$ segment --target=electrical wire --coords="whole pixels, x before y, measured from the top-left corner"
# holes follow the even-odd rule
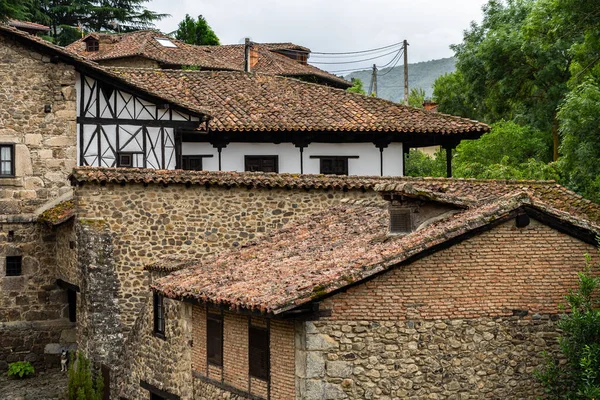
[[[387,56],[392,54],[397,53],[397,49],[392,51],[384,54],[369,58],[359,60],[349,61],[329,62],[311,62],[311,64],[324,64],[331,65],[348,64],[352,64],[360,62],[368,61],[373,60]]]
[[[387,46],[366,50],[350,52],[311,52],[311,55],[315,54],[320,55],[339,55],[356,54],[360,54],[373,52],[393,47],[399,45],[403,44],[403,42],[399,42]]]
[[[382,77],[390,73],[398,63],[402,57],[403,53],[403,50],[396,58],[395,64],[390,67],[389,68],[386,72],[380,75],[380,77]]]

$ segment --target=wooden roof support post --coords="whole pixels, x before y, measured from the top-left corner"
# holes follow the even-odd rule
[[[445,146],[444,147],[446,151],[446,161],[447,177],[450,178],[452,177],[452,151],[455,146],[449,145]]]

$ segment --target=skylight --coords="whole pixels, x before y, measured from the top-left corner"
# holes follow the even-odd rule
[[[177,47],[170,39],[166,38],[155,38],[156,41],[160,44],[165,47],[171,48],[175,48]]]

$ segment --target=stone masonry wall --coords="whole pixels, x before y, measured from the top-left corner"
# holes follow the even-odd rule
[[[0,178],[0,216],[23,214],[32,214],[58,198],[69,196],[72,191],[67,178],[76,163],[76,107],[75,72],[73,67],[60,63],[50,63],[50,57],[30,50],[0,34],[0,128],[0,143],[8,143],[15,144],[15,178]],[[51,108],[49,113],[44,110],[47,104]]]
[[[126,378],[117,382],[113,393],[114,399],[118,396],[132,400],[137,399],[144,400],[148,399],[148,391],[140,387],[140,381],[143,380],[159,389],[178,396],[183,400],[193,398],[193,382],[191,365],[192,351],[192,305],[164,298],[165,314],[165,339],[156,337],[153,332],[153,311],[152,296],[149,295],[137,321],[131,331],[126,344],[123,359],[127,361],[119,365],[118,376]]]
[[[67,320],[68,314],[66,292],[57,286],[54,271],[55,258],[53,253],[55,236],[52,230],[40,224],[30,223],[6,223],[0,225],[0,373],[6,369],[6,364],[14,361],[25,360],[32,362],[36,368],[43,368],[47,366],[59,367],[59,351],[73,342],[72,332],[74,325]],[[22,256],[22,274],[18,276],[6,276],[6,256]]]
[[[231,312],[224,312],[223,325],[223,367],[208,364],[206,360],[206,307],[200,306],[193,306],[193,337],[192,366],[195,378],[194,387],[195,399],[214,399],[223,397],[244,398],[248,393],[259,398],[269,398],[273,400],[284,400],[294,398],[296,393],[295,384],[295,327],[293,321],[283,321],[273,320],[269,321],[270,343],[270,388],[267,390],[267,383],[253,377],[249,383],[248,348],[248,326],[251,318],[251,324],[266,327],[268,322],[264,319],[242,315]]]
[[[444,399],[484,398],[535,398],[544,394],[533,374],[534,369],[542,364],[541,351],[557,352],[557,331],[554,321],[558,319],[558,303],[563,303],[568,288],[576,286],[577,272],[584,267],[584,253],[595,254],[595,248],[533,220],[527,228],[518,229],[512,220],[489,231],[384,274],[368,282],[349,289],[323,302],[321,309],[331,309],[331,316],[307,323],[297,334],[297,362],[304,367],[296,371],[302,399],[360,399],[421,398]]]
[[[110,184],[104,185],[86,184],[76,189],[76,213],[80,219],[102,219],[113,234],[114,258],[119,285],[118,289],[122,323],[126,329],[131,327],[147,294],[148,282],[142,268],[164,255],[173,254],[189,257],[200,257],[229,248],[240,246],[262,233],[281,227],[286,223],[308,214],[339,203],[343,198],[367,198],[378,199],[379,195],[373,192],[330,190],[331,191],[315,190],[311,191],[256,188],[255,189],[194,186],[187,188],[183,185],[153,185],[130,184],[126,185]]]

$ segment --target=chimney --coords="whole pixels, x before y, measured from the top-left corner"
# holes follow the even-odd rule
[[[258,63],[259,53],[257,48],[253,43],[250,47],[250,67],[253,68],[254,68],[257,63]]]
[[[251,58],[252,44],[249,38],[245,38],[244,59],[244,71],[248,73],[251,72],[252,62],[251,63]]]

